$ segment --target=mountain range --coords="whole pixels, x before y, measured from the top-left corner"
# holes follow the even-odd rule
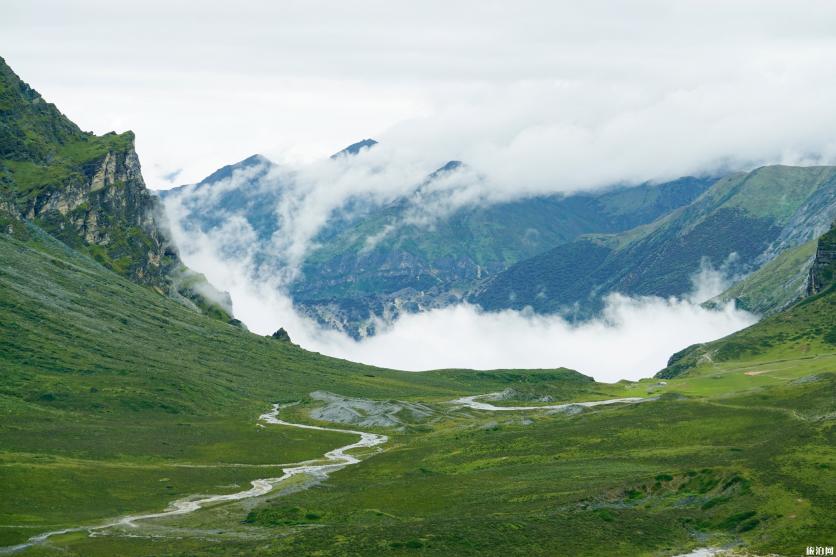
[[[442,307],[466,299],[487,279],[520,262],[589,233],[612,233],[624,231],[653,221],[693,201],[715,182],[716,178],[682,178],[668,183],[612,188],[602,192],[567,195],[559,194],[531,197],[498,203],[467,205],[443,211],[441,216],[427,215],[427,207],[447,204],[446,193],[432,190],[432,184],[463,167],[458,161],[450,161],[428,176],[411,195],[380,205],[371,199],[353,198],[336,210],[317,233],[295,279],[285,286],[298,309],[320,322],[359,337],[374,334],[378,318],[390,322],[403,313]],[[187,229],[206,233],[219,229],[232,217],[243,217],[260,240],[258,265],[281,274],[285,261],[272,256],[274,236],[284,234],[284,224],[276,209],[292,189],[288,173],[277,172],[277,166],[263,156],[257,155],[221,169],[197,184],[159,192],[165,202],[177,201],[183,209],[180,223]],[[372,147],[369,140],[350,146],[334,157],[355,155],[358,145]]]
[[[693,288],[693,277],[705,260],[731,276],[746,276],[783,253],[813,240],[825,232],[836,217],[836,168],[771,166],[722,178],[691,203],[648,224],[620,234],[590,235],[554,248],[536,257],[520,262],[478,286],[471,299],[487,310],[530,307],[540,312],[556,312],[574,305],[596,308],[604,294],[615,292],[632,295],[683,296]],[[743,308],[767,312],[774,308],[770,304],[747,305],[744,301]],[[804,275],[808,261],[804,259],[793,272]]]
[[[742,281],[768,263],[773,270],[781,262],[789,284],[779,299],[750,299],[752,279],[735,285],[712,303],[737,299],[739,307],[763,314],[773,312],[798,298],[800,282],[811,262],[810,244],[836,219],[836,170],[832,167],[769,166],[716,178],[687,177],[665,183],[615,187],[591,193],[542,195],[489,204],[482,202],[438,210],[450,203],[448,191],[431,188],[434,182],[463,169],[461,162],[451,160],[417,184],[410,194],[387,203],[354,197],[338,208],[316,234],[292,281],[282,284],[298,310],[321,323],[361,339],[403,315],[467,301],[487,311],[530,308],[542,314],[558,313],[572,320],[591,318],[601,309],[606,295],[616,292],[636,296],[688,296],[695,287],[695,276],[706,266],[722,273],[731,281]],[[278,208],[291,190],[292,174],[277,171],[278,166],[260,155],[217,171],[197,184],[162,193],[163,200],[177,199],[184,209],[181,217],[184,228],[208,233],[234,218],[244,218],[259,239],[259,269],[281,275],[287,262],[275,255],[274,239],[285,232]],[[333,156],[345,158],[377,144],[366,139]],[[802,260],[784,255],[807,244]]]

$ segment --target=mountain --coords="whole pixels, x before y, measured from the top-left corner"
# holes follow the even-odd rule
[[[468,298],[488,310],[530,307],[541,313],[573,311],[585,317],[600,308],[602,297],[611,291],[634,295],[681,296],[693,289],[693,277],[706,262],[734,276],[751,273],[786,250],[808,242],[824,232],[836,216],[836,167],[769,166],[723,178],[691,203],[649,224],[619,234],[587,235],[517,264],[481,283]]]
[[[382,205],[371,199],[353,197],[332,213],[300,264],[300,272],[286,287],[297,308],[321,323],[359,337],[374,333],[377,319],[390,321],[402,313],[443,306],[460,301],[465,293],[480,281],[530,257],[590,232],[618,232],[648,223],[694,200],[717,179],[685,177],[668,183],[616,188],[589,194],[538,196],[496,203],[454,204],[453,193],[437,184],[468,170],[460,161],[450,161],[432,173],[408,195]],[[272,269],[275,274],[283,273],[286,262],[273,254],[274,238],[294,233],[277,213],[277,206],[295,202],[292,174],[273,172],[277,167],[268,161],[248,159],[230,167],[216,173],[195,185],[164,193],[165,203],[177,203],[185,230],[218,231],[231,217],[244,217],[259,239],[257,263],[260,269]],[[342,157],[356,152],[366,140],[340,151]],[[466,180],[480,178],[464,175]]]
[[[732,547],[741,554],[797,555],[835,532],[833,469],[834,363],[833,232],[819,242],[809,276],[809,295],[801,302],[732,337],[688,351],[673,363],[696,363],[670,376],[604,385],[569,369],[402,372],[357,364],[306,351],[278,334],[266,338],[200,313],[154,290],[121,267],[99,263],[89,242],[75,242],[68,225],[47,230],[51,220],[21,217],[16,196],[0,229],[0,553],[38,556],[187,555],[193,556],[410,555],[677,555],[702,547]],[[121,234],[120,205],[101,204],[99,217],[115,215],[102,232]],[[58,136],[40,145],[46,152],[61,151]],[[346,465],[318,466],[346,454]],[[6,191],[16,192],[19,184],[7,174]],[[282,421],[263,417],[273,407]],[[463,402],[482,394],[482,405]],[[211,504],[194,508],[212,494]]]
[[[266,180],[277,166],[264,156],[256,154],[237,163],[225,166],[214,172],[196,184],[184,185],[157,192],[161,201],[179,200],[192,217],[183,223],[186,226],[197,226],[203,230],[210,230],[223,225],[230,216],[240,213],[246,214],[256,230],[262,232],[261,237],[266,242],[275,231],[275,209],[282,192],[277,196],[269,192],[263,192],[259,185]]]
[[[262,155],[255,154],[237,163],[225,166],[217,170],[196,184],[183,185],[166,190],[162,190],[156,193],[163,199],[170,196],[178,194],[186,190],[199,191],[210,186],[212,184],[226,180],[232,179],[236,173],[243,173],[253,169],[255,170],[250,179],[257,180],[265,176],[273,165],[271,161]]]
[[[337,153],[331,155],[330,159],[335,159],[346,156],[358,155],[362,150],[371,148],[378,143],[376,140],[368,138],[350,145]]]
[[[486,205],[464,206],[440,217],[428,216],[425,208],[444,204],[427,198],[419,189],[414,197],[372,210],[359,219],[332,232],[328,227],[319,234],[316,248],[308,254],[302,266],[301,277],[289,286],[289,291],[296,306],[321,322],[360,336],[374,333],[375,316],[389,322],[405,312],[414,312],[458,302],[472,285],[550,247],[572,240],[582,233],[624,230],[651,220],[691,200],[711,184],[711,180],[683,178],[673,182],[657,185],[646,184],[632,188],[622,188],[596,194],[542,196]]]
[[[56,108],[20,79],[0,57],[0,219],[8,226],[22,219],[32,222],[70,246],[90,254],[101,264],[135,281],[171,295],[186,304],[228,319],[229,302],[200,276],[186,269],[165,232],[166,226],[155,198],[146,188],[135,149],[133,133],[96,135],[82,131]]]

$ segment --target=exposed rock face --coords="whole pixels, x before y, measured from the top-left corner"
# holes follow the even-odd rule
[[[171,281],[170,273],[179,265],[179,258],[165,234],[162,212],[158,210],[156,198],[146,189],[137,155],[133,147],[133,135],[128,132],[130,141],[124,150],[111,150],[100,156],[83,164],[64,182],[46,187],[17,210],[22,216],[39,224],[68,243],[75,244],[80,240],[89,245],[103,248],[92,252],[98,259],[140,283],[164,287]]]
[[[281,327],[271,335],[272,339],[290,343],[291,341],[290,337],[286,330],[282,327]]]
[[[835,282],[836,278],[836,222],[834,222],[831,230],[820,238],[818,244],[815,258],[809,272],[806,294],[809,296],[815,295],[825,290]]]

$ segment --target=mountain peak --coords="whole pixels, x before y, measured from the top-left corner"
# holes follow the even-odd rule
[[[457,160],[450,160],[442,166],[431,173],[429,177],[431,179],[437,178],[442,175],[452,172],[461,168],[464,166],[462,162]]]
[[[330,156],[330,158],[335,159],[346,156],[353,156],[359,154],[364,149],[369,149],[379,143],[375,140],[370,138],[367,138],[352,144],[340,151]]]
[[[217,182],[231,177],[234,171],[244,169],[261,166],[271,167],[275,164],[269,159],[261,154],[255,154],[238,162],[223,167],[217,170],[199,182],[199,184],[205,184]]]

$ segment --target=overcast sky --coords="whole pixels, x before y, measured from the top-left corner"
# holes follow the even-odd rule
[[[430,164],[454,158],[465,159],[499,183],[525,182],[541,189],[589,188],[610,182],[665,178],[725,166],[749,166],[765,162],[832,162],[836,124],[836,3],[829,1],[684,1],[582,2],[398,1],[143,2],[4,0],[0,9],[0,53],[22,77],[85,129],[98,132],[134,130],[148,185],[159,188],[197,180],[218,167],[259,151],[285,164],[312,161],[366,136],[385,140],[404,157],[423,158]]]

